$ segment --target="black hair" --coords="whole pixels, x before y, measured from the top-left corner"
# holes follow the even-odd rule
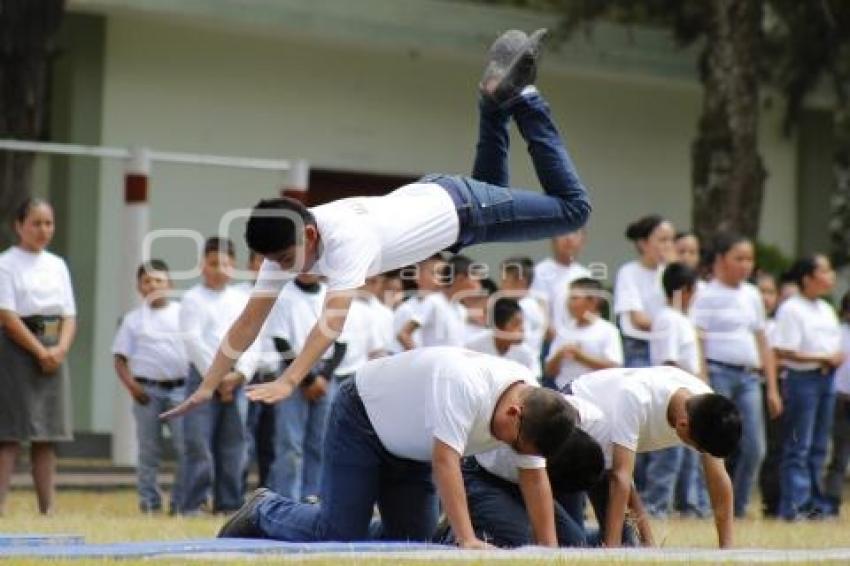
[[[839,312],[841,316],[850,313],[850,290],[842,296],[840,303],[840,308]]]
[[[575,429],[556,453],[546,457],[547,470],[553,493],[570,493],[588,490],[604,479],[605,463],[602,447],[589,434],[579,428]]]
[[[711,393],[694,396],[687,400],[686,406],[689,422],[690,436],[700,450],[719,458],[725,458],[732,454],[738,446],[742,432],[742,424],[740,412],[734,403],[722,395]]]
[[[629,240],[633,242],[647,239],[657,227],[666,222],[665,218],[657,214],[652,214],[641,218],[628,225],[624,236]]]
[[[28,197],[16,208],[14,217],[17,222],[22,223],[25,221],[31,211],[35,208],[42,205],[51,206],[49,202],[44,199],[36,197]]]
[[[471,278],[475,272],[475,262],[470,258],[461,254],[457,254],[447,260],[443,270],[442,282],[447,285],[452,283],[458,275],[464,275]]]
[[[203,252],[205,256],[210,253],[216,252],[228,254],[231,258],[235,258],[235,247],[233,242],[231,239],[214,236],[209,238],[205,241]]]
[[[667,298],[671,299],[677,291],[686,290],[693,290],[697,283],[698,276],[696,271],[684,264],[679,262],[675,262],[670,264],[666,267],[662,276],[662,284]]]
[[[168,266],[164,260],[158,259],[151,259],[140,264],[137,270],[136,275],[137,280],[141,278],[145,274],[156,271],[168,274],[169,270]]]
[[[497,299],[493,306],[493,323],[497,329],[503,329],[508,322],[518,313],[523,312],[517,300],[512,298],[504,297]]]
[[[792,264],[787,273],[789,281],[795,282],[802,292],[805,278],[813,275],[816,271],[818,267],[818,259],[826,257],[820,253],[799,258]]]
[[[570,284],[570,289],[578,289],[597,292],[603,291],[603,285],[599,280],[588,277],[583,277],[573,280]]]
[[[534,262],[530,257],[524,256],[514,256],[504,260],[501,265],[502,275],[510,277],[514,279],[521,279],[526,281],[529,286],[533,283],[534,277]]]
[[[730,252],[734,247],[742,243],[752,243],[752,240],[748,237],[738,233],[730,232],[717,234],[712,242],[711,251],[711,255],[712,261],[716,260],[719,256],[723,256]]]
[[[564,444],[573,431],[578,420],[577,410],[564,399],[563,395],[555,391],[541,387],[532,387],[523,400],[522,423],[522,437],[538,449],[540,455],[546,457],[551,454],[555,454]]]
[[[316,225],[315,217],[306,206],[297,200],[290,198],[284,197],[280,198],[261,200],[253,209],[245,229],[245,239],[248,247],[256,252],[264,255],[285,250],[289,247],[303,243],[304,235],[304,227],[308,225]]]
[[[676,233],[674,237],[674,243],[684,238],[691,237],[695,237],[699,242],[699,238],[694,231],[686,230],[688,231],[681,231]]]
[[[489,296],[499,291],[498,285],[489,277],[480,280],[480,284],[483,292],[488,296]]]

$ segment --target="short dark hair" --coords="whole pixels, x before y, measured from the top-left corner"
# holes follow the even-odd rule
[[[44,205],[51,207],[50,203],[46,200],[38,197],[33,197],[31,196],[24,199],[15,210],[15,220],[20,223],[24,223],[31,211],[36,207]]]
[[[304,234],[302,226],[311,225],[316,226],[316,221],[311,211],[303,204],[295,199],[283,197],[279,198],[261,200],[253,209],[245,229],[245,239],[248,246],[251,250],[264,255],[271,253],[282,251],[294,245],[303,243]],[[295,218],[301,219],[298,223]]]
[[[625,237],[632,242],[636,242],[640,240],[647,240],[657,227],[666,222],[665,218],[657,214],[652,214],[643,217],[633,222],[628,225],[625,233]]]
[[[850,313],[850,291],[847,291],[842,297],[840,302],[839,313],[841,316],[845,316]]]
[[[818,265],[818,259],[825,258],[823,254],[815,254],[798,258],[788,270],[788,276],[791,281],[795,282],[801,291],[803,290],[805,278],[810,277],[816,272]]]
[[[668,299],[672,298],[677,291],[686,290],[693,290],[697,284],[698,276],[695,270],[680,262],[675,262],[668,265],[665,269],[662,278],[662,284],[666,295]]]
[[[566,440],[559,450],[546,458],[547,469],[552,490],[557,493],[586,491],[603,480],[605,472],[605,461],[603,451],[598,442],[582,429],[576,428]]]
[[[142,278],[143,275],[154,271],[163,272],[167,274],[169,273],[169,268],[165,261],[160,259],[151,259],[140,264],[137,270],[136,275],[137,280]]]
[[[461,254],[457,254],[447,260],[443,272],[442,281],[446,284],[451,284],[458,275],[463,275],[468,277],[472,277],[474,270],[475,262],[470,258]]]
[[[521,279],[526,281],[530,286],[533,282],[534,278],[534,262],[530,257],[524,256],[516,256],[505,259],[501,264],[501,268],[503,276],[509,276],[514,279]]]
[[[578,411],[564,399],[563,395],[555,391],[541,387],[532,387],[523,400],[522,425],[522,437],[535,446],[544,458],[551,454],[555,454],[563,445],[575,428],[578,418]]]
[[[688,230],[684,230],[686,231],[681,231],[676,233],[674,237],[674,242],[677,242],[683,238],[692,237],[696,238],[699,243],[699,238],[694,231]]]
[[[601,292],[603,289],[603,285],[599,280],[588,277],[584,277],[573,280],[570,284],[570,289],[578,289],[597,292]]]
[[[752,240],[748,237],[738,233],[732,232],[724,232],[715,236],[714,240],[712,241],[711,254],[712,261],[716,260],[718,256],[724,256],[730,252],[736,245],[743,243],[752,243]]]
[[[231,258],[235,258],[235,247],[233,242],[231,239],[214,236],[207,239],[205,243],[203,252],[205,256],[210,253],[216,252],[217,253],[227,253]]]
[[[738,446],[742,433],[742,422],[740,413],[736,405],[729,399],[721,395],[713,393],[692,396],[686,403],[691,438],[699,449],[719,458],[725,458],[732,454]]]
[[[512,318],[517,314],[523,312],[517,300],[512,298],[502,297],[497,300],[493,305],[493,323],[497,329],[503,329]]]

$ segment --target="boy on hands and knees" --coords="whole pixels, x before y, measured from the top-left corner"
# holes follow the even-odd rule
[[[610,476],[609,500],[604,518],[600,518],[605,546],[620,546],[626,507],[634,492],[633,477],[636,453],[652,451],[683,444],[690,446],[700,452],[721,548],[731,547],[733,543],[733,498],[731,481],[726,471],[723,460],[736,449],[741,436],[741,416],[733,402],[720,395],[714,394],[707,384],[691,374],[672,366],[643,368],[621,368],[599,371],[581,377],[571,384],[575,396],[593,403],[608,417],[611,427],[612,462]]]
[[[590,211],[588,197],[552,119],[547,103],[533,86],[540,41],[545,29],[528,36],[519,31],[508,31],[493,44],[488,65],[481,83],[480,126],[473,177],[431,175],[382,197],[358,197],[345,199],[309,209],[290,199],[262,200],[247,223],[246,239],[250,248],[266,257],[251,301],[223,340],[221,349],[206,375],[206,382],[181,407],[163,416],[176,416],[209,399],[237,358],[254,341],[285,280],[294,270],[328,276],[329,291],[319,323],[314,327],[303,350],[277,381],[255,387],[250,394],[251,400],[273,402],[286,398],[341,332],[352,298],[352,291],[363,284],[367,276],[388,271],[423,260],[448,247],[457,250],[477,243],[531,241],[574,231],[586,224]],[[525,140],[544,193],[509,189],[508,166],[509,124],[512,117]]]
[[[484,452],[505,444],[510,446],[521,469],[520,485],[537,545],[556,546],[552,496],[543,458],[560,450],[574,428],[577,413],[558,393],[539,387],[527,369],[513,362],[457,348],[423,348],[368,362],[353,378],[343,383],[334,401],[325,440],[320,504],[302,504],[261,489],[221,528],[220,537],[264,537],[289,541],[350,541],[367,539],[374,505],[378,505],[382,519],[381,539],[427,541],[433,535],[437,517],[437,491],[459,545],[464,548],[484,548],[488,545],[476,537],[470,519],[460,465],[461,456]]]
[[[158,418],[159,414],[176,406],[185,398],[187,359],[179,325],[180,304],[169,300],[168,294],[172,287],[167,265],[162,260],[153,259],[139,266],[137,273],[138,290],[145,303],[124,315],[113,344],[113,350],[116,373],[134,400],[133,407],[138,443],[137,484],[140,510],[145,513],[159,512],[162,508],[161,496],[157,483],[161,452],[163,423]],[[171,512],[180,512],[183,506],[181,473],[184,469],[183,425],[172,421],[168,423],[177,460],[177,471],[171,494]]]

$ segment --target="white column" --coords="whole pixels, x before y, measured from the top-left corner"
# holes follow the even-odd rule
[[[287,178],[281,190],[281,196],[293,198],[303,203],[307,204],[307,195],[309,180],[309,162],[304,159],[299,159],[292,162],[292,167],[288,172]]]
[[[149,210],[148,195],[150,168],[149,150],[145,148],[132,148],[130,158],[126,161],[123,218],[123,261],[120,267],[121,271],[118,278],[119,288],[126,290],[122,300],[122,311],[126,312],[138,305],[139,299],[136,290],[135,274],[139,265],[143,260],[143,241],[149,230]],[[117,386],[113,407],[112,452],[113,463],[120,465],[137,465],[137,446],[135,424],[132,414],[132,400],[123,387]]]

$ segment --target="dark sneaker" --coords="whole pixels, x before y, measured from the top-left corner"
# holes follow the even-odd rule
[[[537,65],[542,40],[546,33],[547,29],[540,29],[527,36],[524,32],[517,30],[510,30],[502,34],[491,46],[489,53],[489,59],[479,86],[482,95],[501,105],[509,102],[520,95],[525,87],[533,84],[536,79]]]
[[[218,533],[217,538],[265,538],[263,534],[257,526],[253,518],[256,514],[257,507],[265,498],[273,494],[271,490],[264,488],[257,488],[249,497],[243,506],[231,516],[229,520],[224,524]]]

